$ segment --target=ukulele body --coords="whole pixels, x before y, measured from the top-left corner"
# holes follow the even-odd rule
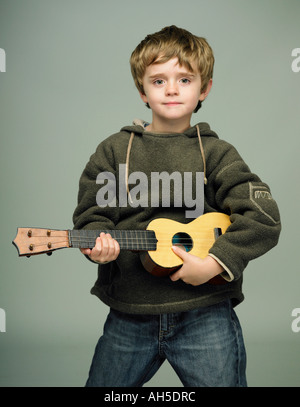
[[[228,216],[222,213],[212,212],[203,215],[186,224],[164,218],[159,218],[155,219],[148,224],[147,229],[154,231],[157,241],[157,249],[154,251],[143,252],[140,254],[142,263],[146,270],[152,274],[160,277],[169,275],[177,270],[181,267],[183,262],[181,258],[176,255],[172,250],[172,246],[177,245],[183,248],[191,254],[204,259],[208,254],[209,250],[213,245],[218,236],[225,233],[228,227],[231,223]],[[215,281],[225,281],[223,278],[218,276]]]

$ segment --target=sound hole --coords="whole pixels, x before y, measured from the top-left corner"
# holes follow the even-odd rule
[[[172,245],[181,247],[183,249],[188,252],[192,249],[193,245],[193,242],[191,238],[188,234],[183,232],[179,232],[174,235],[172,239]]]

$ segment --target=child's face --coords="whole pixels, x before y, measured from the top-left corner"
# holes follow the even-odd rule
[[[147,67],[143,80],[143,85],[145,94],[141,94],[141,97],[144,102],[149,104],[152,110],[153,119],[152,128],[163,130],[164,124],[176,123],[180,127],[189,127],[191,116],[197,105],[199,100],[203,101],[210,90],[211,82],[206,91],[201,93],[201,82],[200,73],[195,69],[191,73],[186,67],[178,65],[178,59],[174,58],[165,63],[157,64],[153,64]]]

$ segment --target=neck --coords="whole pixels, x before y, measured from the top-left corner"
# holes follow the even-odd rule
[[[157,240],[154,231],[146,230],[83,230],[85,229],[77,230],[69,230],[69,241],[70,247],[81,248],[90,248],[94,247],[95,241],[101,232],[110,233],[113,238],[117,240],[119,244],[121,249],[129,250],[144,251],[156,250],[156,244]]]

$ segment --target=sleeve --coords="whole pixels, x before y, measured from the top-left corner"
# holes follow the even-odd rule
[[[78,203],[73,215],[73,219],[74,229],[106,230],[110,230],[114,229],[115,225],[118,221],[119,214],[118,207],[116,200],[116,189],[115,174],[116,174],[113,151],[108,142],[102,142],[98,147],[96,151],[90,158],[79,180]],[[105,188],[107,195],[111,195],[111,200],[102,205],[99,201],[99,188],[107,181]]]
[[[281,226],[279,211],[276,203],[271,194],[270,188],[256,175],[252,173],[236,151],[232,146],[227,145],[226,151],[219,157],[218,164],[212,172],[211,176],[214,190],[215,202],[219,210],[230,215],[231,224],[225,233],[217,239],[209,253],[214,258],[222,265],[227,272],[222,275],[228,281],[239,279],[248,262],[264,254],[276,245],[278,242]]]

